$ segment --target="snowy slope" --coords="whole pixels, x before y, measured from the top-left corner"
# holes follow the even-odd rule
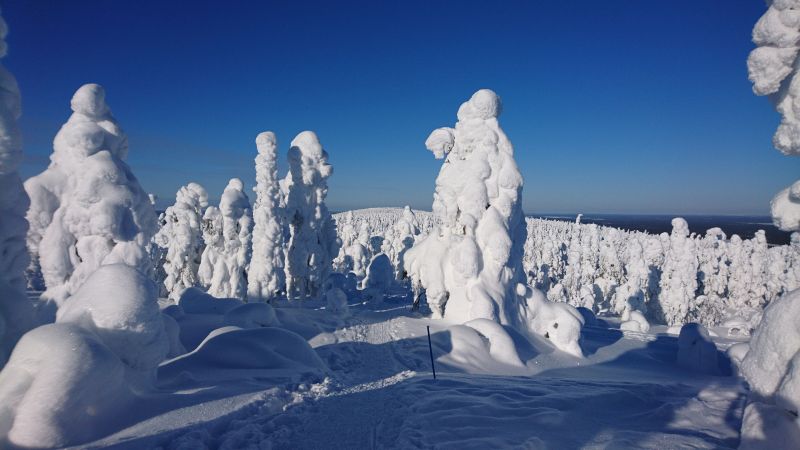
[[[519,355],[526,365],[519,368],[493,358],[487,341],[463,326],[425,318],[408,310],[410,293],[397,287],[382,303],[367,305],[350,297],[351,316],[343,321],[324,310],[321,303],[300,308],[281,305],[275,309],[282,327],[305,337],[328,368],[324,374],[260,371],[229,373],[228,379],[200,380],[191,374],[166,380],[159,376],[160,394],[144,398],[130,410],[138,412],[110,436],[93,443],[90,447],[135,448],[433,448],[495,448],[521,446],[528,448],[628,447],[645,448],[736,448],[746,390],[740,378],[699,375],[676,366],[677,338],[662,333],[665,327],[657,327],[649,334],[618,331],[614,321],[584,328],[582,344],[587,357],[582,360],[554,350],[546,341],[531,346],[515,335]],[[432,379],[425,326],[431,327],[438,380]],[[720,349],[736,341],[719,339]]]

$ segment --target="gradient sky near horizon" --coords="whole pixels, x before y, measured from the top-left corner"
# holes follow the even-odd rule
[[[24,177],[45,169],[55,134],[68,116],[70,95],[83,83],[96,82],[106,87],[108,102],[130,140],[129,163],[145,189],[159,196],[161,208],[173,202],[176,189],[192,180],[203,184],[216,200],[230,177],[240,177],[249,189],[254,181],[255,136],[262,131],[275,130],[280,144],[282,175],[289,143],[300,130],[316,130],[334,165],[327,202],[332,210],[405,205],[430,210],[435,178],[441,165],[423,145],[432,129],[455,124],[457,107],[479,88],[490,87],[502,97],[505,109],[499,121],[513,143],[524,180],[523,205],[526,212],[575,213],[767,214],[771,197],[798,177],[800,158],[786,158],[771,147],[771,137],[780,119],[767,99],[754,96],[745,70],[752,26],[765,10],[764,2],[727,0],[650,2],[624,0],[556,2],[488,1],[231,2],[213,1],[10,1],[3,2],[3,15],[9,25],[9,55],[3,62],[17,77],[23,95]]]

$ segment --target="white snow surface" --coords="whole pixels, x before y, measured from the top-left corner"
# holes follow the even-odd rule
[[[410,311],[410,287],[394,283],[380,304],[363,303],[356,290],[344,297],[351,315],[330,314],[326,300],[307,300],[302,309],[289,302],[243,304],[237,299],[217,299],[189,288],[176,305],[165,302],[165,310],[180,327],[181,342],[190,352],[160,363],[155,379],[144,385],[96,334],[69,322],[46,325],[26,335],[6,371],[0,373],[0,393],[31,387],[13,408],[29,410],[6,437],[17,445],[131,448],[418,448],[499,448],[531,446],[535,448],[737,448],[746,391],[741,379],[693,372],[678,366],[679,340],[664,334],[664,327],[654,326],[649,333],[619,331],[615,322],[597,319],[595,324],[579,328],[584,359],[556,350],[551,339],[522,337],[515,329],[484,318],[460,324],[448,319],[433,320]],[[333,277],[325,287],[344,294],[345,276]],[[432,377],[426,327],[430,327],[437,379]],[[95,417],[66,410],[84,411],[87,404],[95,405],[103,413]],[[720,351],[738,340],[711,338]],[[0,437],[10,429],[0,408]],[[264,307],[273,309],[275,321],[264,322]],[[41,404],[37,398],[65,399]]]

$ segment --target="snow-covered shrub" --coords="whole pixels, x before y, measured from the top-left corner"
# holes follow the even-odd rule
[[[247,291],[247,280],[246,271],[252,248],[252,214],[248,197],[245,193],[241,180],[235,178],[230,180],[222,195],[218,209],[209,207],[204,216],[204,236],[206,248],[203,253],[199,270],[200,281],[208,287],[209,294],[216,297],[229,297],[245,299]]]
[[[697,289],[697,273],[698,263],[695,248],[695,241],[689,237],[688,223],[682,218],[673,218],[672,223],[673,228],[669,241],[669,249],[667,250],[660,282],[659,302],[664,316],[665,323],[669,325],[680,325],[685,322],[690,306],[695,298],[695,293]]]
[[[390,288],[394,281],[394,271],[391,262],[386,254],[381,253],[373,257],[367,269],[367,273],[363,283],[363,288],[373,289],[377,289],[384,292]]]
[[[155,243],[165,251],[165,260],[163,268],[165,274],[164,285],[168,293],[169,298],[176,301],[185,289],[199,284],[198,273],[205,244],[203,243],[201,226],[205,209],[208,205],[208,196],[206,190],[200,185],[196,183],[190,183],[177,191],[175,204],[167,208],[163,216],[163,224],[154,238]]]
[[[583,357],[583,352],[580,346],[580,333],[584,323],[584,319],[580,312],[573,306],[562,302],[549,302],[541,291],[527,287],[522,284],[518,284],[515,292],[523,305],[522,311],[522,319],[527,326],[523,331],[528,335],[532,332],[547,339],[558,349],[578,357]]]
[[[25,295],[26,282],[25,271],[29,263],[29,257],[26,245],[26,234],[28,230],[28,223],[24,215],[30,203],[17,170],[22,160],[22,148],[21,135],[17,122],[21,114],[21,100],[17,83],[13,75],[0,64],[0,369],[19,338],[34,325],[32,308]],[[0,57],[4,57],[7,49],[5,38],[8,30],[5,21],[0,16]]]
[[[347,296],[343,290],[335,286],[334,288],[327,290],[325,294],[326,298],[326,306],[327,310],[340,316],[345,316],[349,315],[349,306],[347,300]]]
[[[677,364],[691,371],[701,373],[714,375],[720,374],[717,348],[713,342],[706,328],[699,324],[695,323],[687,323],[681,328],[678,340]]]
[[[514,159],[513,148],[497,120],[501,110],[500,98],[492,90],[484,89],[478,91],[458,109],[456,128],[440,128],[433,131],[426,141],[426,147],[439,159],[445,159],[437,178],[433,206],[433,212],[439,225],[426,237],[417,241],[405,255],[405,268],[415,286],[424,288],[428,303],[435,317],[445,317],[461,323],[480,318],[523,327],[520,304],[515,293],[516,284],[526,282],[522,262],[526,230],[521,208],[522,179]]]
[[[327,180],[333,173],[332,166],[328,162],[328,154],[322,147],[316,134],[310,131],[303,131],[291,143],[288,155],[290,171],[285,182],[286,190],[286,218],[289,228],[289,238],[285,264],[287,296],[293,300],[321,295],[320,287],[332,269],[332,260],[338,253],[339,247],[335,225],[325,203],[327,192]]]
[[[650,329],[650,324],[641,312],[634,310],[628,310],[623,315],[621,324],[620,325],[620,329],[626,331],[633,331],[647,333]]]
[[[124,263],[149,274],[153,269],[146,247],[156,231],[156,216],[148,197],[124,161],[128,152],[127,138],[118,125],[105,101],[105,90],[97,84],[86,84],[78,89],[71,100],[72,115],[59,131],[54,140],[50,165],[44,172],[26,181],[25,188],[32,200],[28,215],[31,226],[28,237],[29,249],[38,258],[46,286],[44,298],[60,303],[77,291],[83,282],[101,265]]]
[[[266,301],[285,289],[284,257],[284,236],[282,211],[280,209],[280,189],[277,172],[277,142],[274,132],[262,132],[256,138],[258,153],[255,159],[256,173],[256,198],[253,210],[254,222],[252,255],[248,272],[248,289],[247,296],[249,301]]]
[[[800,229],[800,179],[789,187],[779,192],[774,198],[771,203],[771,212],[775,226],[785,231],[791,231]]]

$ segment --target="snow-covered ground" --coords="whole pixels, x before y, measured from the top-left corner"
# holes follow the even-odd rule
[[[282,302],[274,309],[280,326],[305,338],[325,365],[321,370],[299,362],[278,367],[247,367],[207,370],[213,363],[184,356],[160,365],[156,393],[139,398],[106,429],[111,435],[79,447],[146,448],[431,448],[504,448],[515,446],[530,448],[737,448],[746,388],[739,377],[703,375],[677,365],[678,339],[661,327],[653,327],[650,333],[620,332],[616,320],[603,320],[583,328],[582,345],[586,358],[581,359],[555,350],[544,341],[537,349],[511,330],[523,367],[512,365],[486,339],[465,326],[428,318],[410,311],[410,290],[396,286],[383,302],[366,304],[354,296],[349,299],[351,316],[343,319],[331,315],[321,302],[297,307]],[[183,344],[189,349],[206,330],[222,325],[225,319],[222,314],[187,314],[181,322]],[[437,378],[432,377],[426,327],[430,325]],[[719,353],[738,341],[715,337]],[[232,355],[229,363],[243,355]]]

